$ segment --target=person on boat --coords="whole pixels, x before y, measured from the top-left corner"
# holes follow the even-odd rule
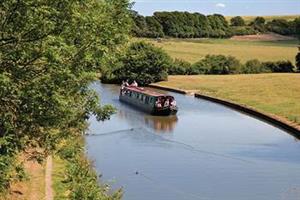
[[[128,79],[127,79],[124,84],[126,88],[127,87],[129,86]]]
[[[132,84],[130,85],[134,87],[138,87],[138,85],[136,81],[134,80]]]
[[[164,107],[169,107],[170,103],[169,99],[167,98],[164,103]]]
[[[121,90],[124,90],[125,86],[126,88],[126,83],[123,79],[121,86]]]
[[[161,99],[159,97],[158,99],[155,104],[155,105],[157,108],[161,108],[162,106]]]
[[[176,107],[176,103],[177,104],[175,100],[176,99],[171,99],[170,104],[172,107]]]

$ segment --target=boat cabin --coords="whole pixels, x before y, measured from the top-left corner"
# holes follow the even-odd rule
[[[173,96],[169,95],[162,94],[151,90],[147,90],[143,88],[138,87],[128,86],[129,87],[125,87],[121,88],[120,93],[120,98],[119,96],[120,101],[125,102],[141,109],[154,115],[169,115],[176,114],[177,112],[177,107],[175,99]]]

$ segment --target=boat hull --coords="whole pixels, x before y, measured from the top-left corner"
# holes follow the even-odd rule
[[[176,115],[176,114],[178,111],[177,107],[173,108],[164,108],[158,109],[156,108],[152,105],[148,104],[148,105],[129,97],[120,95],[119,98],[120,101],[132,106],[138,109],[148,113],[152,115],[159,116],[163,116]]]

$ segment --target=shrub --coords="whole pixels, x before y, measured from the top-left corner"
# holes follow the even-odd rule
[[[298,54],[296,56],[296,66],[298,71],[300,72],[300,52],[298,52]]]
[[[231,56],[217,55],[207,55],[201,62],[203,62],[202,66],[203,64],[202,69],[204,69],[210,67],[209,74],[236,74],[240,72],[241,65],[239,60]],[[199,65],[200,66],[200,62]]]
[[[251,60],[247,61],[243,67],[242,73],[250,74],[254,74],[261,73],[271,72],[271,70],[265,67],[259,60],[255,59],[253,60]]]
[[[295,70],[295,68],[293,64],[289,61],[278,61],[276,62],[265,62],[264,61],[263,66],[266,68],[272,71],[272,72],[279,73],[283,73],[294,72]]]
[[[174,61],[172,66],[168,69],[168,74],[171,75],[183,75],[187,74],[188,70],[191,68],[191,64],[189,62],[182,60],[178,59],[174,59],[176,60]]]
[[[257,31],[252,27],[250,26],[238,26],[236,27],[231,27],[232,34],[235,35],[251,35],[256,34],[259,32]]]
[[[209,63],[205,62],[205,60],[201,60],[192,65],[191,70],[190,68],[189,74],[193,75],[200,74],[209,74],[210,72],[211,67]]]

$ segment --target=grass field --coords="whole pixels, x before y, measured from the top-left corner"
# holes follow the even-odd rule
[[[300,74],[259,74],[257,75],[210,75],[188,76],[169,76],[169,81],[165,82],[160,82],[159,85],[166,86],[188,90],[193,90],[193,91],[233,101],[245,105],[250,106],[264,112],[282,117],[300,125]]]
[[[156,46],[160,47],[166,51],[171,57],[176,58],[182,59],[193,63],[201,59],[208,54],[217,54],[230,55],[235,57],[244,62],[251,59],[258,59],[262,61],[266,61],[289,60],[295,63],[295,56],[297,53],[298,40],[282,41],[240,41],[225,39],[165,39],[161,42],[151,39],[137,39],[140,40],[144,40],[154,44]]]
[[[281,16],[261,16],[263,17],[267,20],[265,21],[272,21],[274,19],[284,19],[290,21],[294,20],[295,18],[300,17],[300,15],[283,15]],[[248,23],[254,20],[257,16],[241,16],[246,22],[247,23]],[[235,16],[226,16],[225,18],[226,18],[229,22],[231,18]]]

